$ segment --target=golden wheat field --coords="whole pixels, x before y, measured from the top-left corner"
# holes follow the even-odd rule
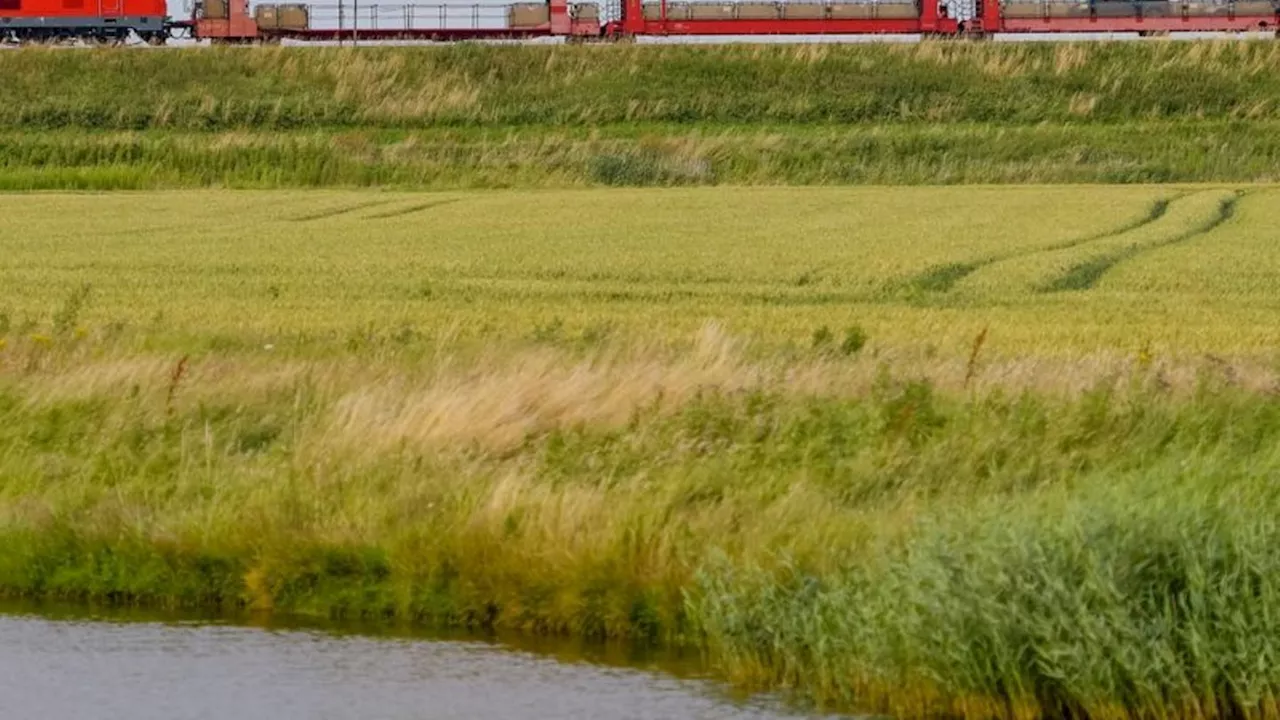
[[[997,355],[1076,355],[1095,351],[1248,354],[1268,353],[1279,342],[1280,256],[1272,244],[1280,191],[1266,187],[1021,187],[803,188],[722,188],[508,192],[236,191],[11,195],[0,247],[0,327],[13,343],[50,333],[60,309],[72,303],[81,333],[111,331],[160,344],[197,340],[211,348],[360,346],[391,338],[438,343],[553,341],[594,343],[620,337],[659,340],[687,338],[709,321],[765,346],[810,345],[816,333],[857,325],[867,332],[870,347],[960,353],[987,327],[986,353]]]

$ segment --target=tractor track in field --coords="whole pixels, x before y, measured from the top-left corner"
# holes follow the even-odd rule
[[[958,262],[933,266],[906,280],[902,285],[917,292],[942,293],[950,291],[957,283],[983,267],[1018,257],[1044,252],[1058,251],[1097,241],[1120,236],[1132,232],[1157,221],[1167,213],[1169,205],[1187,194],[1180,193],[1172,196],[1157,199],[1150,204],[1147,214],[1122,226],[1091,235],[1040,248],[1034,248],[995,255],[969,262]]]
[[[401,217],[426,210],[458,202],[462,199],[460,198],[451,198],[425,203],[421,203],[406,207],[365,216],[361,219],[368,220],[376,220]]]
[[[1132,245],[1115,252],[1098,255],[1075,265],[1059,276],[1035,288],[1039,294],[1092,289],[1108,272],[1121,263],[1147,252],[1187,241],[1211,233],[1234,216],[1236,205],[1250,192],[1237,190],[1234,195],[1221,201],[1214,215],[1197,226],[1165,240],[1145,245]]]
[[[382,200],[368,201],[308,214],[291,218],[291,222],[305,222],[333,218],[366,209],[390,204],[402,201],[398,199],[384,199]]]

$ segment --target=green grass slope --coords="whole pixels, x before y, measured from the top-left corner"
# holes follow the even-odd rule
[[[920,45],[653,47],[250,48],[151,53],[109,50],[73,53],[27,50],[0,55],[0,148],[0,188],[84,187],[385,185],[449,187],[688,184],[1261,181],[1275,179],[1280,85],[1273,71],[1279,52],[1272,43],[1219,41],[1194,43],[1038,44],[924,43]]]

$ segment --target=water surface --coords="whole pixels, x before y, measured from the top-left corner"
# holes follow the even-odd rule
[[[257,627],[207,619],[88,613],[0,605],[0,707],[4,718],[100,720],[196,720],[230,718],[237,720],[498,720],[636,720],[688,718],[703,720],[774,720],[807,717],[771,699],[742,700],[728,695],[720,685],[700,677],[696,660],[651,656],[627,650],[557,645],[529,648],[488,640],[431,637],[405,634],[360,634],[341,628],[270,624]]]

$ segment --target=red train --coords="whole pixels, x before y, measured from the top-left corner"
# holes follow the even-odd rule
[[[12,41],[25,40],[47,41],[74,38],[97,42],[119,41],[134,36],[152,43],[162,43],[169,35],[171,25],[165,0],[0,0],[0,39]]]
[[[259,4],[251,8],[248,0],[197,0],[192,17],[177,20],[166,17],[165,0],[0,0],[0,38],[11,41],[80,39],[99,42],[135,37],[158,44],[173,36],[237,43],[293,41],[433,41],[559,37],[575,40],[605,40],[647,36],[713,36],[918,34],[944,36],[980,36],[1023,33],[1140,33],[1275,31],[1280,25],[1280,0],[667,0],[608,0],[602,14],[600,4],[557,0],[500,5],[465,4],[399,5],[347,0],[337,5]]]

